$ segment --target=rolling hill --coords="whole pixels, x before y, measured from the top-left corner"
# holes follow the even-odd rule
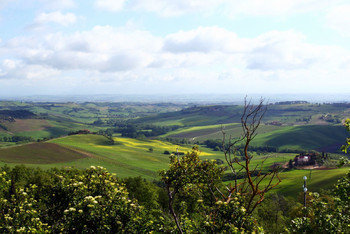
[[[282,150],[290,149],[291,150],[317,150],[321,151],[324,150],[330,152],[331,147],[335,145],[342,145],[345,141],[346,137],[349,137],[349,133],[345,130],[343,126],[323,125],[305,125],[303,126],[294,126],[284,127],[267,133],[263,133],[257,136],[254,140],[252,145],[261,146],[272,146]],[[338,151],[340,147],[336,147],[335,150]]]
[[[4,148],[0,150],[0,161],[4,163],[34,164],[49,164],[73,161],[87,157],[87,154],[81,153],[54,143],[48,143],[32,143],[23,145]]]

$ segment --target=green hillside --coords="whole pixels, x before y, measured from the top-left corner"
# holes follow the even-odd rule
[[[24,145],[16,146],[0,149],[0,162],[7,163],[32,164],[48,164],[73,161],[87,157],[87,155],[83,153],[75,151],[71,149],[52,143],[32,143]]]
[[[66,137],[58,138],[45,143],[34,143],[23,145],[7,147],[0,150],[0,165],[8,164],[13,165],[24,164],[28,166],[45,168],[73,166],[79,168],[87,168],[92,165],[105,167],[110,171],[115,173],[120,177],[132,177],[139,176],[151,180],[158,179],[158,170],[168,168],[169,156],[164,151],[174,152],[178,148],[180,152],[185,152],[191,150],[191,146],[181,146],[157,140],[141,140],[118,137],[114,137],[115,145],[109,145],[106,137],[98,135],[73,135]],[[287,195],[294,195],[298,193],[300,186],[302,176],[311,173],[307,170],[293,170],[280,174],[283,181],[277,190]],[[320,188],[324,188],[333,183],[341,176],[345,174],[347,169],[323,170],[313,170],[310,188],[317,190]],[[275,163],[286,163],[296,155],[292,153],[272,153],[261,155],[252,152],[253,158],[251,164],[251,168],[265,160],[263,170],[268,170]],[[201,157],[208,159],[219,159],[224,160],[222,152],[214,151],[201,147]]]
[[[223,135],[222,128],[227,136],[238,137],[242,134],[242,128],[240,123],[234,123],[230,124],[222,124],[201,126],[180,128],[174,131],[169,132],[159,137],[182,138],[198,141],[203,141],[209,139],[222,139]],[[261,125],[258,130],[258,133],[261,134],[266,133],[282,128],[281,126],[265,125]]]
[[[0,149],[0,161],[4,163],[15,164],[22,163],[45,168],[65,166],[75,166],[79,168],[85,168],[94,165],[99,165],[105,167],[111,171],[118,173],[119,177],[136,176],[142,176],[149,179],[155,179],[159,170],[167,168],[169,161],[169,155],[164,153],[164,151],[175,152],[177,148],[180,152],[186,152],[191,150],[191,146],[181,146],[157,140],[140,140],[128,138],[114,137],[115,145],[109,145],[106,137],[98,135],[71,135],[73,136],[64,137],[51,140],[47,143],[36,143]],[[285,163],[296,155],[290,154],[271,153],[266,155],[251,154],[255,156],[251,166],[254,166],[267,158],[264,165],[264,170],[268,169],[275,163]],[[225,160],[221,151],[214,151],[200,146],[201,151],[200,156],[208,160],[217,159]],[[45,147],[44,146],[55,145],[68,150],[66,151],[59,151],[55,152],[55,148]],[[81,158],[71,158],[71,152],[85,156]],[[17,160],[15,154],[21,152],[21,157]],[[60,160],[54,160],[53,154],[57,156]],[[36,151],[40,157],[41,161],[38,161]],[[9,156],[8,152],[11,152],[11,157]],[[35,151],[36,147],[40,150]]]
[[[307,103],[303,104],[272,104],[267,106],[267,111],[262,122],[268,122],[277,121],[278,124],[286,125],[323,124],[338,123],[343,119],[349,116],[350,109],[350,105],[345,103],[323,104],[312,104]],[[240,118],[243,111],[243,106],[233,105],[212,105],[208,106],[197,106],[186,108],[180,111],[164,113],[137,119],[132,122],[138,123],[152,123],[163,126],[165,125],[194,126],[200,126],[220,124],[235,123],[240,122]]]
[[[282,181],[281,183],[274,191],[282,194],[286,196],[297,198],[302,193],[303,177],[307,175],[307,183],[308,191],[313,192],[320,192],[321,189],[327,189],[331,188],[337,181],[339,179],[345,175],[349,170],[348,166],[347,168],[343,168],[327,170],[312,170],[310,179],[310,170],[293,170],[281,173],[281,177]]]
[[[285,127],[266,133],[261,134],[256,137],[251,145],[264,146],[271,146],[276,147],[281,150],[285,149],[298,150],[325,150],[329,147],[336,144],[340,144],[344,143],[344,140],[349,136],[343,126],[321,125],[307,125],[303,126],[293,126]]]

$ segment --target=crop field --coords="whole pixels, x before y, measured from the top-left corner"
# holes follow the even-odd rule
[[[4,163],[9,163],[32,164],[44,164],[64,162],[74,161],[82,158],[87,157],[87,155],[61,146],[56,144],[50,143],[31,143],[26,145],[15,146],[4,148],[0,150],[0,161]]]
[[[50,123],[49,125],[48,121],[40,119],[16,119],[15,122],[8,122],[6,125],[9,131],[13,133],[23,132],[30,131],[39,131],[45,129],[45,128],[50,126]]]
[[[54,167],[62,167],[73,166],[79,168],[86,168],[92,165],[105,167],[110,171],[115,173],[120,177],[129,177],[140,176],[149,180],[158,179],[158,171],[168,167],[169,159],[169,155],[164,154],[164,151],[175,152],[177,148],[182,152],[186,152],[191,150],[191,146],[181,146],[157,140],[138,140],[129,138],[115,137],[115,145],[109,145],[105,137],[98,135],[73,135],[52,140],[46,143],[34,143],[8,147],[0,149],[0,165],[8,164],[9,165],[24,164],[28,166],[46,169]],[[277,191],[288,196],[297,196],[302,183],[302,177],[306,174],[309,178],[310,170],[293,170],[281,173],[282,182],[275,191]],[[312,178],[308,181],[310,184],[310,190],[318,191],[319,189],[328,187],[335,182],[340,177],[344,175],[348,169],[343,167],[342,169],[324,170],[312,170]],[[252,152],[253,158],[251,164],[251,168],[264,161],[262,169],[267,170],[276,163],[283,164],[294,158],[295,154],[291,153],[277,153],[259,154]],[[203,159],[218,159],[225,160],[222,152],[213,151],[204,147],[200,147],[201,152],[200,154]]]
[[[262,146],[267,145],[276,147],[280,149],[305,150],[312,150],[320,149],[324,147],[339,143],[344,143],[345,139],[349,136],[343,126],[323,125],[307,125],[303,126],[293,126],[285,127],[266,133],[261,134],[256,137],[253,142],[252,145]]]
[[[258,135],[251,144],[255,146],[269,146],[278,148],[280,150],[313,150],[335,152],[339,149],[339,145],[343,144],[346,137],[349,137],[349,133],[347,133],[343,126],[337,125],[311,125],[289,126],[282,126],[264,125],[262,124],[257,131]],[[184,138],[189,140],[202,142],[208,139],[222,139],[223,135],[220,127],[223,126],[227,137],[230,136],[234,138],[241,136],[242,132],[241,124],[236,123],[231,124],[201,126],[182,128],[167,133],[159,137]]]
[[[180,111],[164,113],[139,119],[135,122],[153,123],[162,126],[167,125],[177,125],[186,127],[193,126],[199,126],[220,124],[235,123],[240,122],[240,118],[243,110],[242,106],[228,105],[215,105],[213,106],[202,106],[198,107],[196,106],[187,108]],[[321,118],[322,116],[329,115],[333,118],[339,120],[343,119],[349,116],[350,104],[290,104],[288,105],[268,105],[266,114],[265,115],[263,121],[266,122],[276,121],[284,126],[289,125],[325,124],[330,124],[334,122],[328,122]]]
[[[179,152],[185,152],[190,150],[190,147],[184,147],[165,142],[154,140],[141,141],[139,140],[127,138],[115,137],[115,145],[108,145],[105,137],[96,135],[73,135],[75,136],[64,137],[50,141],[64,146],[84,151],[94,155],[94,158],[104,161],[104,165],[101,165],[112,171],[117,173],[121,177],[142,175],[147,178],[156,178],[158,170],[166,168],[169,161],[169,155],[164,154],[165,151],[175,152],[178,147]],[[210,153],[203,153],[203,155],[210,155]],[[153,151],[149,151],[151,147]]]
[[[42,161],[38,161],[34,153],[35,149],[45,146],[50,143],[36,143],[6,148],[0,150],[0,158],[2,162],[10,163],[39,164],[38,166],[45,168],[59,166],[75,166],[81,168],[97,165],[103,166],[113,172],[117,172],[120,177],[135,176],[141,175],[149,179],[155,179],[159,170],[167,168],[169,161],[169,155],[163,153],[164,151],[175,152],[177,148],[179,152],[186,152],[191,150],[191,146],[181,146],[157,140],[138,140],[129,138],[115,137],[115,145],[108,145],[106,137],[97,135],[74,135],[55,139],[48,142],[64,147],[70,151],[59,151],[62,155],[60,161],[51,157],[55,148],[47,147],[41,151],[37,151],[41,156]],[[253,152],[254,158],[252,166],[264,160],[264,169],[268,169],[275,163],[286,163],[290,159],[294,157],[294,154],[283,154],[273,153],[265,155],[258,155]],[[223,152],[214,151],[200,146],[200,156],[205,159],[219,159],[224,160]],[[70,152],[74,152],[88,157],[83,159],[79,158],[70,159]],[[21,158],[17,160],[14,156],[17,152],[21,152]],[[2,153],[9,151],[14,158],[4,157],[10,153]],[[149,149],[152,148],[152,153]]]
[[[222,139],[223,136],[222,131],[222,126],[225,133],[228,137],[230,136],[234,138],[239,137],[242,133],[242,129],[241,124],[237,123],[230,123],[232,124],[214,125],[200,126],[183,128],[173,131],[159,137],[183,138],[185,138],[196,141],[203,141],[209,139]],[[281,128],[283,127],[278,126],[266,125],[262,125],[258,130],[258,134],[262,134],[267,133]]]

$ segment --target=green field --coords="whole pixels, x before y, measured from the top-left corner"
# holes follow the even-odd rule
[[[9,147],[0,149],[0,157],[1,165],[7,164],[9,165],[24,164],[33,167],[40,167],[44,169],[55,167],[60,167],[73,166],[79,168],[86,168],[92,165],[106,167],[109,171],[114,172],[120,177],[130,177],[139,176],[151,180],[158,179],[158,171],[168,167],[169,159],[169,155],[164,154],[165,150],[173,152],[178,148],[180,152],[185,152],[190,150],[191,146],[181,146],[157,140],[139,140],[119,137],[115,137],[115,145],[109,145],[106,137],[98,135],[73,135],[52,140],[47,143],[35,143]],[[281,173],[283,181],[276,190],[288,196],[296,196],[299,192],[302,182],[302,177],[305,175],[309,176],[310,170],[293,170]],[[343,167],[342,169],[324,170],[313,170],[310,182],[310,190],[319,191],[320,188],[326,188],[333,184],[337,179],[345,174],[348,169]],[[296,155],[292,153],[272,153],[261,155],[252,152],[253,158],[250,168],[253,168],[264,160],[263,170],[268,170],[275,163],[285,164]],[[204,159],[220,159],[224,160],[222,153],[214,151],[201,147],[201,157]],[[154,152],[149,152],[151,147]]]
[[[169,155],[164,154],[165,149],[171,152],[176,151],[176,148],[183,152],[190,150],[190,147],[183,147],[156,140],[142,141],[134,139],[116,137],[114,139],[116,143],[115,145],[108,145],[105,137],[96,135],[77,135],[73,136],[65,137],[50,141],[64,146],[85,151],[93,154],[97,164],[103,166],[112,171],[117,173],[121,177],[132,176],[136,176],[140,175],[145,177],[154,179],[157,175],[158,170],[166,168],[169,161]],[[153,152],[148,151],[152,148]],[[98,164],[102,162],[104,164]]]
[[[312,170],[310,179],[310,170],[293,170],[281,173],[281,177],[282,181],[278,187],[272,191],[280,193],[286,196],[294,197],[295,198],[302,193],[303,177],[307,175],[307,186],[309,192],[319,192],[323,189],[331,189],[335,183],[349,171],[349,167],[343,168],[327,170]]]
[[[156,139],[172,138],[177,139],[187,139],[191,142],[202,142],[208,139],[222,139],[222,126],[227,136],[235,138],[240,136],[242,132],[240,121],[242,106],[232,105],[220,105],[198,106],[183,104],[160,103],[156,104],[132,103],[49,103],[0,102],[0,110],[27,110],[35,113],[34,117],[18,119],[11,121],[3,117],[0,121],[5,128],[0,128],[0,137],[21,136],[27,136],[36,139],[55,137],[55,139],[42,143],[23,144],[12,142],[0,142],[0,164],[16,165],[23,164],[33,167],[46,168],[72,166],[79,168],[86,168],[92,165],[106,167],[109,171],[114,172],[120,177],[139,176],[151,180],[158,179],[158,171],[168,167],[169,157],[164,151],[175,152],[177,147],[181,153],[191,150],[192,145],[182,146]],[[281,151],[312,150],[331,152],[338,149],[340,144],[344,143],[345,138],[349,136],[339,121],[349,116],[350,112],[350,104],[298,104],[286,105],[269,105],[263,121],[258,130],[258,135],[250,145],[255,146],[267,146],[274,147]],[[114,145],[109,145],[107,138],[100,135],[78,135],[66,136],[68,132],[84,129],[95,131],[103,130],[109,128],[122,128],[123,124],[139,125],[180,126],[176,130],[164,133],[142,140],[120,137],[121,131],[114,131]],[[295,153],[263,153],[251,152],[253,159],[251,163],[251,168],[265,160],[263,170],[269,170],[275,163],[286,164],[289,160],[294,158]],[[323,171],[313,171],[310,188],[315,190],[325,187],[335,182],[348,169],[336,169]],[[302,176],[310,171],[300,170],[292,170],[282,174],[283,181],[277,190],[285,194],[296,194],[299,188]],[[202,159],[224,159],[223,153],[200,146]],[[94,124],[96,120],[100,120],[103,124]]]
[[[32,164],[47,164],[65,162],[74,161],[83,158],[87,157],[87,155],[61,146],[53,143],[30,143],[30,144],[8,147],[0,150],[0,158],[1,162],[6,163]]]
[[[8,163],[21,163],[29,164],[38,163],[40,167],[47,168],[57,166],[75,166],[80,168],[84,168],[93,165],[101,165],[113,172],[117,172],[121,177],[132,176],[136,176],[140,175],[149,178],[156,179],[158,170],[167,168],[169,161],[169,155],[163,153],[164,151],[175,152],[177,148],[180,152],[186,152],[191,150],[191,146],[181,146],[157,140],[140,140],[128,138],[114,137],[115,145],[109,145],[107,140],[104,136],[96,135],[75,135],[71,136],[50,140],[49,142],[89,157],[71,161],[69,155],[62,154],[62,163],[46,160],[52,160],[51,154],[55,152],[49,150],[43,151],[48,159],[42,158],[42,161],[36,161],[35,150],[27,150],[31,147],[35,147],[39,149],[49,143],[35,143],[0,149],[0,161]],[[283,154],[273,153],[265,155],[259,155],[252,153],[254,156],[252,167],[266,158],[264,169],[267,169],[275,163],[286,163],[290,159],[294,157],[294,154]],[[214,151],[200,146],[200,156],[205,159],[224,159],[222,152]],[[25,157],[19,160],[15,160],[16,151],[22,153],[28,152]],[[12,154],[13,160],[9,155],[8,151]],[[149,151],[152,147],[152,152]]]
[[[164,113],[159,114],[136,119],[135,122],[140,123],[151,123],[163,126],[166,125],[177,125],[186,127],[195,126],[202,126],[219,124],[236,123],[240,122],[240,118],[243,110],[243,106],[231,105],[207,105],[205,106],[195,106],[184,109],[180,111]],[[319,117],[327,115],[331,115],[334,120],[341,120],[349,116],[350,105],[345,103],[323,104],[313,104],[305,103],[307,104],[268,105],[266,114],[264,116],[263,122],[267,122],[276,121],[284,126],[291,125],[320,124],[325,124],[336,123],[334,122],[329,122]]]
[[[181,138],[185,138],[196,141],[203,141],[209,139],[222,139],[223,136],[222,129],[228,137],[230,136],[234,138],[239,137],[242,133],[242,128],[240,123],[232,123],[230,124],[222,124],[201,126],[189,127],[181,128],[174,131],[169,132],[159,137]],[[258,134],[262,134],[267,133],[281,128],[283,127],[278,126],[266,125],[262,125],[258,130]]]
[[[349,135],[346,131],[343,126],[321,125],[305,125],[303,126],[296,126],[284,127],[267,133],[263,133],[257,136],[253,141],[252,145],[263,146],[271,146],[276,147],[281,150],[285,149],[298,150],[317,150],[322,151],[322,147],[325,152],[327,148],[335,144],[342,144]]]
[[[344,139],[349,136],[343,126],[337,125],[312,125],[290,126],[280,126],[266,125],[262,124],[257,131],[258,134],[252,143],[253,146],[268,146],[277,148],[279,150],[316,150],[320,151],[333,152],[338,150],[340,145],[344,143]],[[221,129],[222,125],[227,137],[231,136],[231,137],[235,138],[239,137],[242,133],[241,125],[237,123],[232,124],[218,125],[212,125],[181,128],[163,135],[159,137],[180,138],[184,138],[194,142],[201,142],[210,139],[216,140],[217,139],[222,139],[223,135]]]

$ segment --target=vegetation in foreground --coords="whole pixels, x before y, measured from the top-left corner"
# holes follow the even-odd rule
[[[169,170],[162,173],[165,184],[156,185],[139,177],[135,178],[120,179],[103,168],[93,166],[88,169],[80,170],[71,168],[43,170],[27,168],[23,166],[10,167],[2,167],[0,174],[0,232],[5,233],[21,232],[76,233],[90,232],[105,233],[112,233],[123,232],[131,233],[150,232],[172,232],[176,230],[183,232],[209,233],[218,232],[264,232],[331,233],[346,233],[350,231],[349,201],[348,192],[350,188],[350,173],[336,183],[332,191],[319,194],[315,193],[308,193],[306,209],[296,201],[276,194],[267,196],[264,202],[252,213],[248,212],[247,202],[250,193],[236,193],[227,200],[222,197],[220,193],[211,190],[213,185],[223,188],[226,186],[220,182],[220,167],[213,162],[200,160],[194,151],[186,155],[184,159],[180,162],[176,160],[171,163]],[[177,194],[171,199],[168,195],[168,182]],[[185,169],[188,173],[179,175],[175,174]],[[178,226],[174,220],[173,213],[176,214]],[[210,174],[204,173],[210,170]]]

